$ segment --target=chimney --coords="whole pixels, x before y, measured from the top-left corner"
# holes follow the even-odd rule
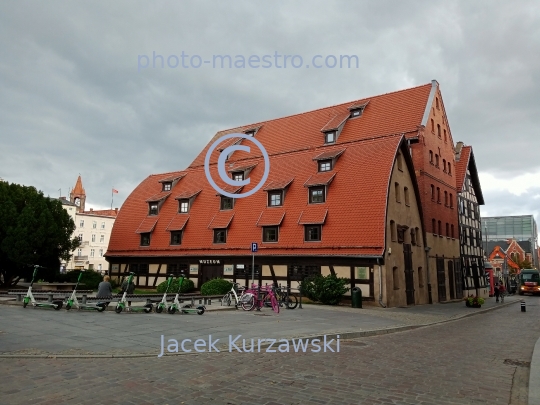
[[[118,213],[118,208],[115,208],[115,213]]]
[[[460,141],[456,143],[455,150],[455,160],[458,161],[460,160],[461,152],[464,145],[464,143]]]

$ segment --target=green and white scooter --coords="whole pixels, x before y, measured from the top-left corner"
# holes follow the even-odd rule
[[[152,312],[153,304],[147,304],[142,307],[135,307],[128,305],[127,294],[127,288],[124,292],[115,309],[115,313],[121,313],[124,309],[129,312],[143,312],[148,313]],[[130,283],[131,285],[135,273],[131,272],[128,278],[128,287]]]
[[[96,310],[99,312],[104,312],[107,306],[107,302],[99,302],[95,304],[82,304],[78,302],[76,295],[76,291],[81,279],[83,273],[81,272],[78,277],[76,285],[70,297],[66,299],[65,306],[66,310],[70,310],[74,306],[79,310],[85,309],[92,310]]]
[[[170,287],[174,278],[174,274],[170,274],[167,280],[167,285],[166,290],[162,299],[157,305],[155,311],[157,313],[161,313],[164,311],[163,310],[167,309],[167,294]]]
[[[172,304],[166,309],[169,314],[173,314],[177,311],[180,311],[185,314],[188,313],[196,313],[202,315],[205,311],[205,306],[198,306],[197,308],[193,308],[191,304],[187,304],[182,307],[179,301],[179,297],[182,285],[184,280],[184,276],[182,274],[179,278],[179,287],[174,300]]]
[[[47,302],[47,303],[36,302],[36,301],[32,293],[32,287],[39,268],[45,268],[45,267],[34,265],[34,269],[32,278],[31,283],[28,289],[27,295],[23,299],[23,308],[26,308],[29,303],[35,307],[42,307],[53,308],[56,310],[61,310],[63,303],[63,301],[59,300],[52,301],[52,303]]]

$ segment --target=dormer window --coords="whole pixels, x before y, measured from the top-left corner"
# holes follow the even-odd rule
[[[274,190],[276,191],[272,191],[268,192],[268,206],[273,207],[278,206],[282,206],[283,204],[283,190]]]
[[[170,191],[172,187],[172,183],[170,182],[164,182],[162,187],[162,191]]]
[[[254,130],[250,130],[252,131],[245,132],[245,135],[252,137],[255,135],[255,131]]]
[[[233,172],[232,175],[232,179],[236,181],[243,181],[244,179],[244,171],[241,171],[237,172]]]
[[[327,144],[334,143],[336,140],[336,131],[331,131],[326,133],[325,134],[325,143]]]
[[[316,187],[310,187],[309,190],[309,202],[310,204],[319,203],[324,203],[325,201],[325,187],[323,186],[320,186]]]
[[[140,236],[140,246],[150,246],[150,233],[141,233]]]
[[[350,118],[354,118],[359,117],[362,115],[364,108],[360,108],[356,109],[352,109],[350,112]]]
[[[149,214],[147,215],[158,215],[158,203],[156,202],[152,202],[150,203],[149,204]]]
[[[233,198],[224,196],[221,196],[221,200],[220,209],[223,210],[232,210],[233,208]]]
[[[328,160],[320,160],[318,163],[318,171],[320,172],[331,171],[332,169],[332,160],[330,159]]]
[[[189,199],[183,199],[179,200],[179,213],[185,213],[189,212]]]

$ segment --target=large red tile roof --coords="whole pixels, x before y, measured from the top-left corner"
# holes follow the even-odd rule
[[[397,151],[407,135],[418,132],[432,86],[430,82],[423,86],[349,102],[304,113],[248,125],[218,132],[186,170],[149,176],[128,197],[119,213],[112,232],[107,256],[179,256],[216,255],[222,256],[248,254],[251,242],[262,240],[260,221],[276,222],[267,206],[267,190],[286,187],[283,206],[275,210],[285,212],[280,224],[279,241],[275,243],[261,243],[259,253],[267,255],[298,256],[382,256],[385,246],[385,239],[387,200],[390,178]],[[216,139],[231,133],[242,133],[251,128],[258,128],[255,138],[262,143],[270,157],[270,175],[261,189],[249,197],[236,199],[233,211],[220,211],[220,197],[206,179],[203,165],[207,150]],[[162,191],[159,180],[180,175],[187,174],[175,184],[171,191],[173,195],[188,195],[195,190],[201,190],[190,207],[189,220],[185,225],[181,246],[170,246],[170,233],[166,229],[178,212],[178,201],[170,198],[163,202],[152,234],[150,247],[140,247],[140,237],[136,232],[148,213],[148,199]],[[265,165],[261,155],[253,145],[250,154],[240,151],[233,152],[226,164],[241,167],[256,164],[250,174],[251,183],[243,187],[228,186],[219,178],[216,167],[220,152],[225,146],[236,143],[240,139],[231,139],[219,145],[210,157],[210,172],[217,185],[228,192],[247,192],[257,185],[263,176]],[[325,146],[322,128],[339,124],[340,118],[348,115],[350,105],[362,105],[368,102],[362,116],[344,121],[337,143]],[[321,242],[304,242],[304,222],[324,222]],[[312,206],[308,202],[308,184],[327,184],[326,202]],[[318,173],[317,161],[312,159],[320,155],[329,156],[345,149],[330,172]],[[213,244],[213,228],[228,227],[227,242],[223,244]],[[244,140],[242,144],[248,145],[250,141]]]

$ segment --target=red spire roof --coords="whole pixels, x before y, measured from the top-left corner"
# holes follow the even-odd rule
[[[80,175],[79,175],[74,188],[72,191],[73,194],[85,194],[85,191],[82,185],[82,180]]]

